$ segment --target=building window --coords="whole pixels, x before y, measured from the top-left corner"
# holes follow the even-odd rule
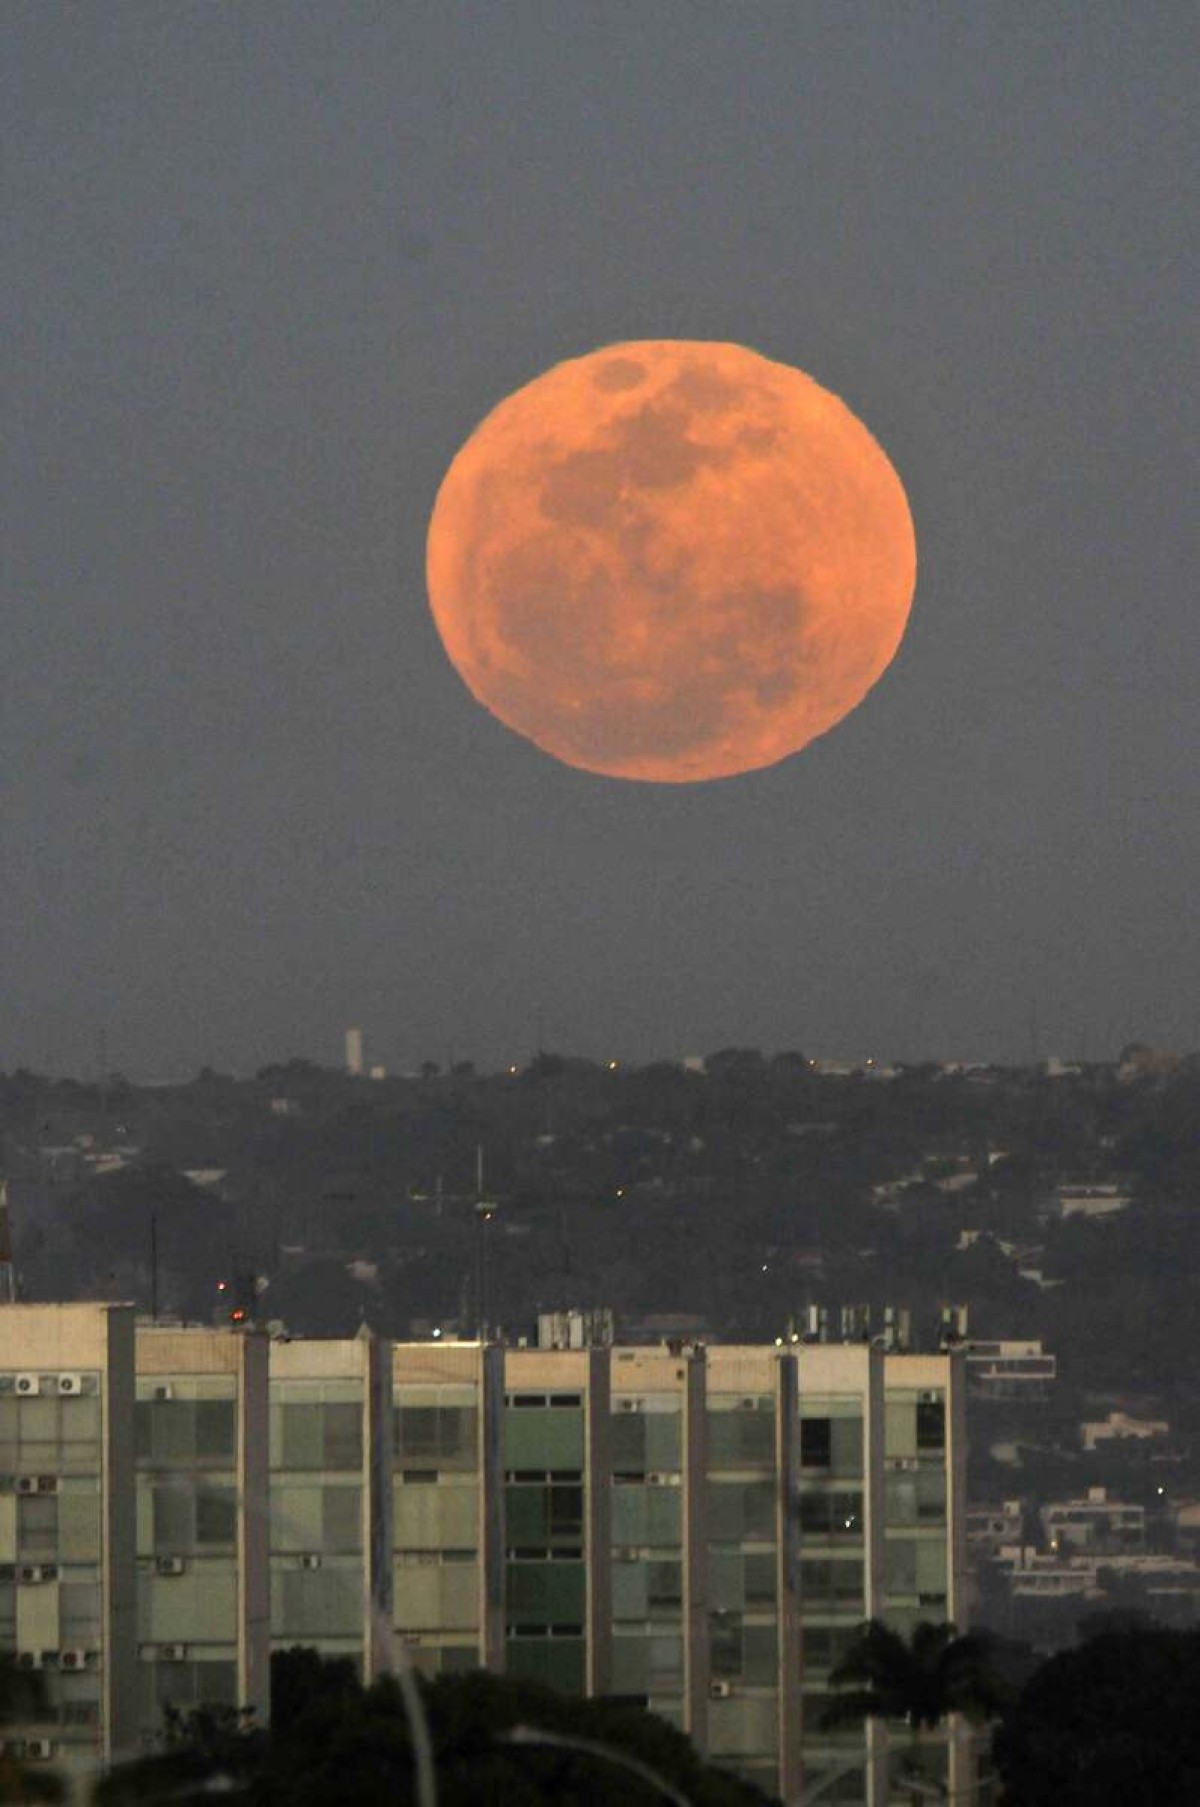
[[[945,1408],[943,1400],[918,1402],[916,1426],[918,1451],[941,1451],[945,1446]]]
[[[805,1418],[801,1420],[800,1435],[800,1458],[802,1467],[825,1469],[830,1468],[832,1460],[832,1420],[828,1418]]]

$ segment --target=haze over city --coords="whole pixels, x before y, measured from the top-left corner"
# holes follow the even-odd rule
[[[13,2],[4,13],[7,434],[1,1068],[159,1078],[305,1056],[337,1064],[348,1023],[393,1067],[464,1057],[497,1068],[542,1046],[638,1061],[742,1045],[862,1058],[1109,1058],[1134,1037],[1183,1051],[1198,1045],[1196,611],[1192,21],[1187,8],[603,7],[67,7]],[[449,461],[489,408],[561,359],[634,337],[732,340],[808,372],[865,420],[902,476],[916,525],[920,571],[909,631],[882,681],[836,730],[768,770],[699,785],[625,784],[560,764],[480,710],[445,657],[425,597],[425,528]]]

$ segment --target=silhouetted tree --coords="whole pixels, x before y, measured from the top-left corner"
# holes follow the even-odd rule
[[[958,1635],[953,1624],[920,1623],[908,1641],[879,1620],[870,1620],[829,1678],[835,1693],[822,1716],[822,1726],[833,1727],[861,1723],[872,1717],[906,1724],[911,1739],[904,1767],[911,1776],[920,1774],[919,1752],[922,1734],[933,1731],[953,1713],[980,1723],[998,1716],[1009,1694],[993,1667],[991,1639],[981,1634]]]
[[[995,1759],[1003,1782],[1005,1807],[1194,1807],[1200,1796],[1200,1630],[1179,1631],[1143,1626],[1105,1632],[1049,1659],[1031,1675],[993,1739]]]

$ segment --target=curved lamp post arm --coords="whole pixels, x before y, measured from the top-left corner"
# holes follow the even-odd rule
[[[496,1742],[504,1745],[531,1748],[541,1746],[587,1755],[621,1768],[645,1781],[676,1807],[693,1807],[686,1796],[646,1763],[599,1741],[545,1731],[536,1727],[519,1724],[498,1736]]]

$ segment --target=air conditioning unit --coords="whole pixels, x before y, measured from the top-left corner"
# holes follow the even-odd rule
[[[301,1569],[313,1571],[318,1570],[322,1567],[322,1556],[317,1553],[305,1553],[299,1557],[299,1565]]]
[[[57,1476],[51,1475],[38,1475],[36,1479],[36,1493],[43,1495],[57,1494],[59,1490],[59,1481]]]
[[[182,1575],[185,1571],[185,1562],[183,1558],[178,1556],[163,1556],[156,1559],[156,1571],[159,1576],[168,1577],[174,1577]]]
[[[753,1397],[744,1397],[739,1400],[739,1408],[743,1410],[755,1410],[757,1406],[757,1400]]]
[[[732,1683],[726,1680],[715,1680],[709,1683],[709,1697],[715,1700],[731,1698],[734,1692]]]
[[[25,1670],[38,1670],[42,1668],[43,1660],[42,1652],[26,1651],[18,1653],[16,1661],[19,1668]]]
[[[40,1383],[39,1376],[35,1373],[23,1372],[16,1375],[15,1392],[21,1396],[36,1395],[40,1390]]]
[[[17,1579],[20,1583],[33,1584],[42,1582],[47,1576],[47,1570],[41,1565],[21,1565],[17,1571]]]
[[[16,1483],[16,1489],[17,1493],[25,1495],[37,1493],[37,1484],[36,1477],[28,1475],[17,1476]]]
[[[65,1649],[59,1653],[59,1668],[64,1671],[80,1671],[85,1669],[87,1665],[88,1652],[83,1649]]]
[[[32,1760],[48,1760],[54,1755],[54,1745],[51,1740],[43,1738],[35,1738],[25,1741],[25,1758]]]
[[[643,1411],[643,1400],[635,1398],[625,1398],[620,1401],[620,1409],[625,1412],[632,1412],[634,1413]]]
[[[187,1645],[182,1643],[169,1643],[156,1646],[156,1655],[159,1661],[185,1661],[187,1654]]]
[[[83,1378],[79,1373],[61,1373],[58,1378],[58,1391],[60,1395],[81,1395],[84,1389]]]
[[[153,1400],[158,1401],[170,1401],[173,1397],[173,1385],[168,1382],[154,1384],[153,1393]]]
[[[918,1393],[918,1401],[921,1403],[934,1404],[942,1402],[943,1396],[939,1391],[923,1390]]]

